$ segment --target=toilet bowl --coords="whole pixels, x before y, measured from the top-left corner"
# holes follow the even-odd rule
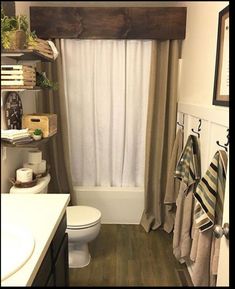
[[[66,232],[68,233],[69,247],[69,268],[81,268],[86,266],[90,263],[91,257],[88,246],[88,243],[95,239],[99,233],[101,224],[101,212],[97,209],[92,207],[86,206],[70,206],[66,208],[67,220],[67,227]]]

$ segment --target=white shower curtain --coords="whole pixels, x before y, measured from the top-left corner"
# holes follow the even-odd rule
[[[144,186],[145,139],[149,85],[150,64],[152,41],[136,40],[62,40],[61,44],[65,84],[66,105],[69,127],[69,141],[73,186]]]

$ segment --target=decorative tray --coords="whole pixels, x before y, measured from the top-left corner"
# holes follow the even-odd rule
[[[29,188],[35,186],[37,183],[38,178],[34,177],[34,179],[32,181],[28,182],[22,182],[18,181],[13,178],[10,178],[9,180],[15,187],[20,188]]]

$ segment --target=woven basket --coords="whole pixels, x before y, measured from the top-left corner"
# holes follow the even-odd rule
[[[24,31],[20,30],[15,30],[17,31],[11,31],[10,36],[10,45],[9,49],[14,49],[12,50],[19,49],[24,49],[26,44],[26,33]]]

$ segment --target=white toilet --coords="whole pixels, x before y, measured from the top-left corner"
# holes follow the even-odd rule
[[[100,231],[101,221],[101,212],[97,209],[92,207],[86,206],[68,206],[67,209],[67,228],[66,232],[68,233],[69,245],[69,268],[79,268],[87,266],[90,262],[91,257],[89,252],[88,243],[95,239]]]
[[[69,268],[80,268],[85,266],[89,264],[91,258],[88,247],[88,243],[96,238],[99,232],[101,224],[101,212],[97,209],[87,206],[69,206],[66,211],[67,215],[67,229],[69,244]],[[51,178],[49,174],[44,177],[39,179],[37,185],[30,188],[19,188],[12,186],[9,193],[19,194],[23,194],[27,193],[32,194],[40,194],[47,193],[48,189],[48,185]]]

